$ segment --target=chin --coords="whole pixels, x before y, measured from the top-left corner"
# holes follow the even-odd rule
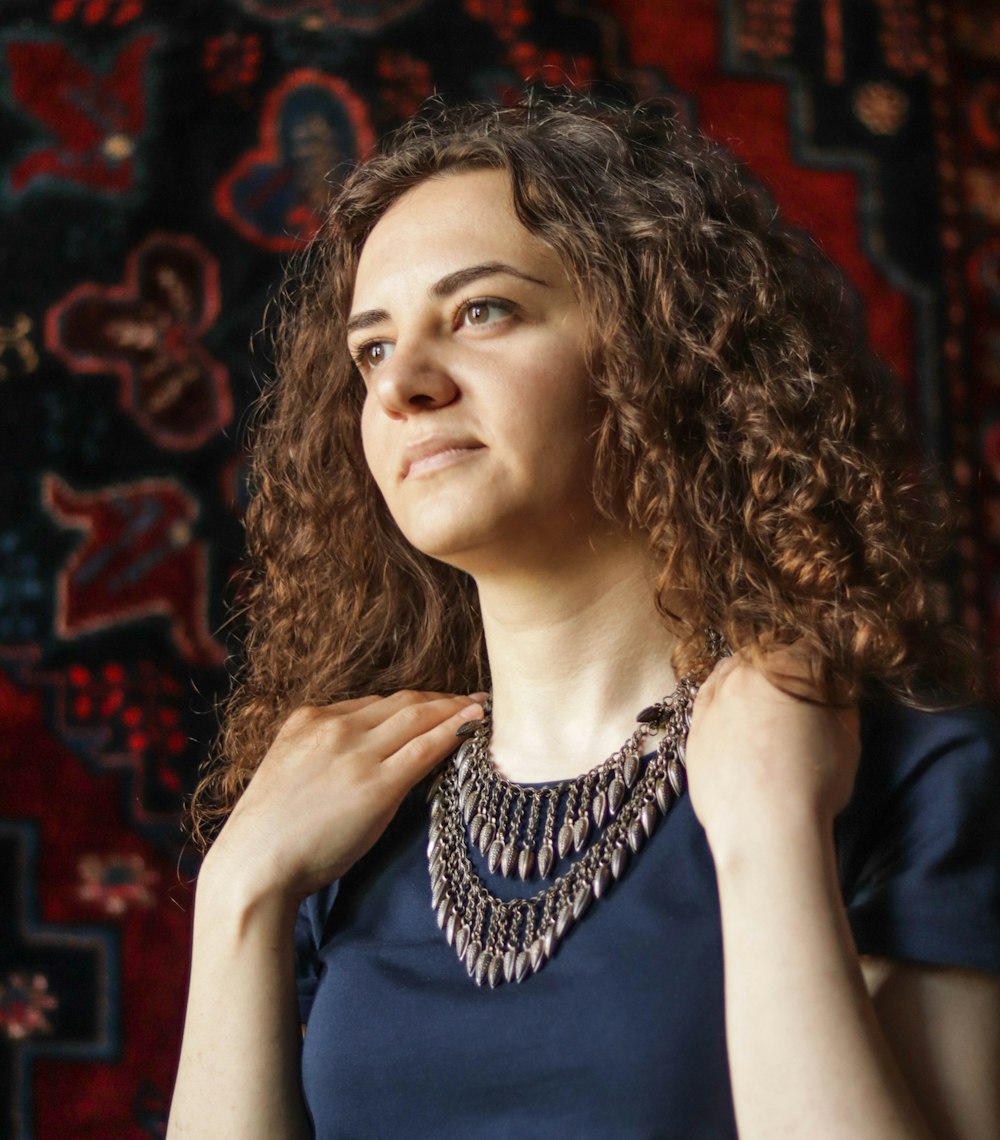
[[[528,529],[523,522],[516,524],[508,520],[506,527],[498,520],[489,518],[478,512],[472,513],[466,508],[463,512],[453,511],[443,518],[436,519],[425,516],[409,525],[399,525],[402,533],[411,546],[428,557],[475,576],[489,568],[493,568],[517,556],[517,552],[524,546],[524,539]]]
[[[464,521],[453,516],[434,525],[436,520],[425,518],[415,521],[413,525],[397,522],[404,537],[411,546],[424,555],[452,565],[458,565],[463,555],[472,553],[489,539],[481,520]]]

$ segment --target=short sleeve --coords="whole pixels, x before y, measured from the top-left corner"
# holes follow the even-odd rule
[[[308,1021],[319,980],[321,966],[319,951],[338,887],[336,882],[307,898],[299,905],[294,930],[296,988],[301,1022],[304,1026]]]
[[[985,708],[940,712],[923,712],[889,704],[863,710],[861,766],[852,800],[837,822],[838,857],[847,912],[859,953],[1000,972],[1000,724]]]

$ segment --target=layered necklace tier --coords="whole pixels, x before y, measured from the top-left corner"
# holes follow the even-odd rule
[[[490,755],[491,705],[486,701],[484,718],[460,729],[466,738],[431,786],[428,855],[432,903],[439,926],[477,985],[523,981],[548,963],[568,930],[621,878],[685,785],[684,752],[698,682],[691,675],[681,680],[672,694],[639,713],[637,728],[618,750],[582,777],[536,788],[511,782],[498,772]],[[478,847],[490,871],[511,878],[549,882],[531,897],[498,898],[484,885],[469,856],[472,845]],[[643,766],[644,744],[658,736],[656,752]]]

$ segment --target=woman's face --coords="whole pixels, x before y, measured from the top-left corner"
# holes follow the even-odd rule
[[[349,347],[367,387],[361,431],[367,463],[399,528],[417,549],[474,573],[544,559],[549,565],[585,547],[597,522],[592,493],[594,408],[583,349],[585,319],[558,257],[515,218],[506,173],[468,170],[427,180],[404,194],[378,222],[361,251],[349,324]]]

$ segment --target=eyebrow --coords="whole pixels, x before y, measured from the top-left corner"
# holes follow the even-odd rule
[[[446,275],[430,286],[427,294],[434,299],[442,299],[484,277],[500,275],[508,275],[546,288],[550,287],[548,282],[532,276],[506,263],[494,261],[470,266]],[[347,321],[347,334],[370,327],[392,318],[386,309],[371,309],[354,315]]]

